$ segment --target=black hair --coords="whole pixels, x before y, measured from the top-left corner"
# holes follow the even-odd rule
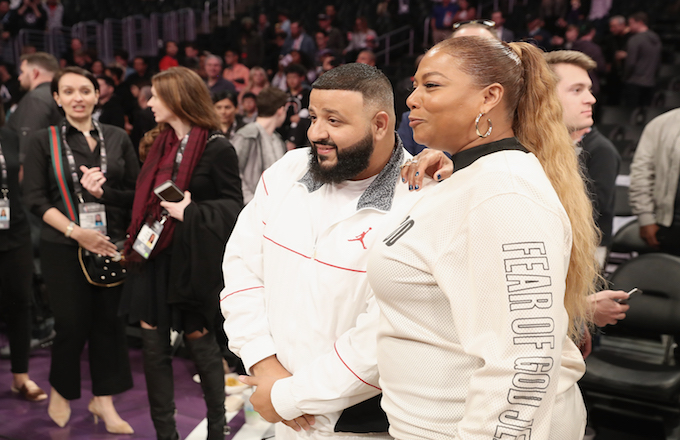
[[[214,104],[225,99],[229,99],[236,108],[238,105],[237,95],[233,92],[228,90],[219,91],[212,94],[211,96],[213,104]]]
[[[115,76],[117,80],[121,81],[123,79],[124,73],[123,69],[117,66],[110,66],[105,69],[109,71],[111,75]]]
[[[302,65],[298,63],[292,63],[285,67],[284,73],[286,74],[293,73],[300,75],[298,76],[306,77],[306,70],[303,65]]]
[[[257,103],[257,95],[251,92],[245,92],[241,98],[242,102],[245,99],[250,98],[254,99]]]
[[[97,80],[101,80],[111,87],[115,88],[115,83],[113,79],[111,77],[103,75],[101,75],[96,77]]]
[[[378,105],[382,111],[393,112],[394,106],[394,94],[392,86],[385,74],[375,67],[359,63],[349,63],[333,68],[316,79],[312,85],[312,89],[327,90],[338,90],[355,91],[361,93],[365,104],[368,103],[373,103]]]
[[[59,83],[62,77],[66,74],[71,73],[82,76],[86,78],[93,84],[95,91],[99,91],[100,87],[96,77],[89,71],[79,67],[71,66],[73,67],[67,67],[57,72],[54,76],[51,83],[51,91],[53,94],[58,92]]]
[[[126,50],[122,49],[118,49],[114,50],[114,55],[115,57],[119,57],[127,61],[129,61],[129,54]]]

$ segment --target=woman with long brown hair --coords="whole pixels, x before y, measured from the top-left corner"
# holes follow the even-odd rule
[[[527,43],[508,44],[488,38],[463,37],[445,40],[432,48],[421,61],[414,82],[414,91],[406,102],[411,109],[410,122],[416,142],[451,153],[455,174],[424,196],[404,217],[395,222],[394,232],[372,251],[367,274],[381,309],[378,343],[378,358],[383,396],[382,404],[390,420],[390,434],[396,438],[491,438],[528,433],[537,438],[581,439],[585,428],[585,409],[576,382],[586,369],[575,341],[590,319],[585,296],[595,291],[598,269],[595,252],[597,234],[591,208],[556,93],[556,82],[540,51]],[[404,359],[421,359],[421,368],[415,369]]]
[[[129,276],[124,289],[123,312],[128,314],[130,322],[139,322],[142,328],[144,367],[151,413],[158,439],[178,439],[174,416],[175,406],[169,332],[171,328],[182,332],[199,374],[207,407],[208,439],[223,439],[226,423],[224,405],[224,374],[221,354],[213,331],[218,312],[218,295],[222,288],[221,263],[223,249],[243,204],[236,153],[227,139],[218,130],[219,124],[207,87],[196,73],[184,67],[173,67],[152,77],[152,98],[148,101],[158,126],[146,135],[139,146],[147,153],[137,182],[131,222],[125,253],[130,265]]]

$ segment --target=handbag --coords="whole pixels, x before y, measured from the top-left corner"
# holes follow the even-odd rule
[[[81,268],[88,282],[93,285],[101,287],[114,287],[120,285],[124,282],[127,275],[127,270],[121,264],[125,259],[122,253],[125,240],[115,243],[119,253],[116,257],[104,256],[100,254],[95,254],[81,247],[78,250],[78,257]]]
[[[93,253],[81,247],[78,250],[78,259],[82,270],[88,282],[93,285],[101,287],[114,287],[122,284],[127,276],[127,270],[123,267],[124,257],[122,253],[124,240],[116,243],[119,255],[112,257]],[[49,129],[52,164],[56,179],[69,219],[78,224],[77,212],[66,183],[66,175],[63,168],[61,149],[61,138],[56,126],[50,126]]]

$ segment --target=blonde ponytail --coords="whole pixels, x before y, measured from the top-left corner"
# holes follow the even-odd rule
[[[599,269],[595,256],[596,247],[599,242],[599,232],[594,223],[591,202],[587,195],[584,177],[581,172],[576,153],[562,116],[562,106],[556,92],[557,79],[545,61],[541,52],[529,43],[511,43],[509,46],[520,56],[524,79],[524,90],[520,95],[512,128],[518,140],[538,158],[543,167],[571,221],[573,241],[569,266],[566,281],[565,306],[570,318],[569,334],[573,339],[592,318],[585,298],[596,291]]]

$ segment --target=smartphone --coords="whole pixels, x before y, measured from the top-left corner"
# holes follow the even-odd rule
[[[616,301],[620,303],[623,304],[627,304],[629,300],[632,295],[641,293],[642,292],[641,290],[637,288],[633,288],[633,289],[628,292],[627,291],[628,297],[629,298],[620,299]]]
[[[154,189],[154,192],[161,200],[169,202],[178,202],[183,200],[184,196],[183,192],[179,189],[173,181],[167,180]]]

